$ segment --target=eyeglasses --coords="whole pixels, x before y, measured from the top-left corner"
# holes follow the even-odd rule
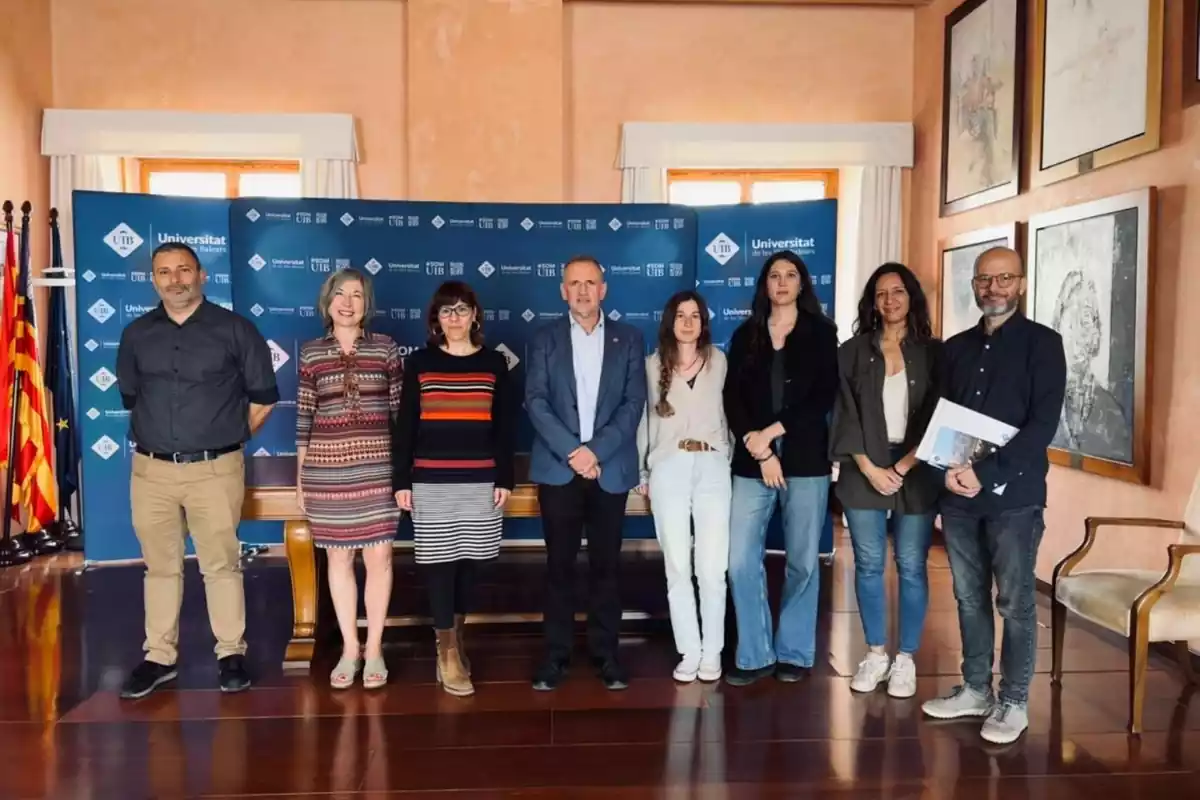
[[[1006,273],[995,275],[980,275],[973,277],[972,282],[974,286],[980,289],[985,289],[989,287],[993,281],[1001,289],[1009,288],[1012,284],[1023,276],[1019,274]]]
[[[462,304],[449,307],[441,307],[438,312],[438,318],[447,319],[453,316],[457,318],[463,318],[468,317],[471,313],[473,309],[469,306]]]

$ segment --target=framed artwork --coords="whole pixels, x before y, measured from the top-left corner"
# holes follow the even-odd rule
[[[1154,260],[1155,188],[1147,188],[1037,215],[1028,222],[1028,278],[1026,305],[1029,317],[1056,330],[1062,335],[1067,365],[1066,397],[1050,452],[1050,462],[1140,484],[1149,484],[1149,280]]]
[[[1200,0],[1184,0],[1183,82],[1183,103],[1185,107],[1200,104]]]
[[[975,262],[979,255],[992,247],[1006,246],[1020,252],[1019,223],[1004,225],[976,230],[944,240],[939,246],[940,264],[938,287],[939,302],[938,325],[939,336],[944,340],[977,324],[980,318],[980,312],[976,304],[972,283]]]
[[[942,116],[941,215],[956,213],[1018,195],[1019,187],[1024,81],[1026,0],[966,0],[945,19]]]
[[[1156,150],[1160,145],[1165,0],[1036,0],[1033,93],[1032,183],[1038,186],[1056,182]]]

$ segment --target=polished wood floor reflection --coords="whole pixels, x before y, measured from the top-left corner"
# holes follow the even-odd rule
[[[245,695],[219,694],[200,577],[189,563],[181,641],[181,676],[173,687],[131,704],[116,697],[121,680],[141,655],[141,568],[132,566],[82,570],[71,557],[57,557],[0,573],[0,798],[90,798],[204,797],[449,798],[960,798],[1200,798],[1200,715],[1170,662],[1155,658],[1147,682],[1146,734],[1139,739],[1125,735],[1127,699],[1126,655],[1123,646],[1071,620],[1062,690],[1050,688],[1048,610],[1042,607],[1037,674],[1032,688],[1030,732],[1015,745],[997,749],[979,739],[977,722],[936,724],[921,717],[919,703],[956,683],[960,655],[956,613],[943,551],[931,554],[931,604],[918,664],[919,696],[907,701],[851,693],[848,680],[866,649],[858,622],[847,542],[841,542],[835,563],[824,568],[817,667],[811,680],[791,686],[770,681],[740,690],[723,685],[677,685],[669,678],[675,657],[665,620],[630,625],[621,652],[634,681],[626,692],[608,693],[592,675],[581,651],[569,680],[555,693],[534,693],[528,681],[540,645],[534,628],[470,629],[468,639],[478,692],[468,700],[446,696],[435,685],[432,640],[429,630],[389,629],[387,652],[392,684],[381,692],[331,691],[327,679],[337,647],[325,647],[311,677],[285,676],[279,667],[291,625],[287,565],[268,557],[250,561],[246,573],[250,652],[256,683]],[[537,597],[539,557],[512,553],[484,572],[479,604],[488,610],[513,610]],[[662,617],[661,562],[632,555],[625,574],[627,604]],[[419,577],[409,564],[397,563],[396,613],[423,613]],[[775,595],[782,570],[775,559],[768,570]]]

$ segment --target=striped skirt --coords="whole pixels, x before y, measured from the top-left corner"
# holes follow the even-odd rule
[[[447,484],[415,483],[413,487],[412,512],[415,558],[418,564],[439,563],[463,559],[488,560],[498,557],[501,542],[503,511],[494,507],[492,483]]]

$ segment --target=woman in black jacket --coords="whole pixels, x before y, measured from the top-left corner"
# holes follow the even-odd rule
[[[726,414],[736,443],[732,464],[733,479],[729,576],[737,623],[736,668],[725,676],[729,684],[743,686],[772,673],[783,682],[799,681],[813,665],[819,585],[818,557],[820,536],[826,521],[831,465],[828,453],[828,419],[838,387],[836,327],[821,310],[805,262],[792,251],[782,251],[767,258],[757,281],[751,317],[737,329],[730,341],[724,399]],[[767,597],[764,563],[766,531],[777,500],[781,500],[787,567],[778,627],[773,631]]]
[[[865,636],[869,649],[850,685],[854,691],[870,692],[887,680],[889,695],[909,698],[917,691],[913,656],[919,644],[928,604],[927,558],[941,482],[940,472],[916,459],[916,453],[938,400],[941,343],[934,338],[924,292],[914,274],[902,264],[888,263],[878,268],[867,282],[860,301],[854,337],[841,346],[839,353],[841,383],[832,426],[832,455],[841,465],[835,492],[844,509],[853,545],[856,595]],[[899,581],[899,647],[894,663],[887,656],[886,596],[884,582],[889,530],[895,538],[894,551]]]

